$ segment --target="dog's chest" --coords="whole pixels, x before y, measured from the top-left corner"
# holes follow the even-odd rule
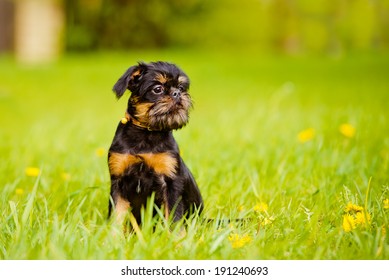
[[[178,165],[177,159],[169,152],[157,153],[148,153],[132,154],[111,152],[109,156],[109,167],[111,175],[118,176],[118,177],[135,173],[139,176],[142,176],[142,173],[146,173],[144,175],[151,172],[155,173],[155,175],[164,176],[171,178],[175,177]]]

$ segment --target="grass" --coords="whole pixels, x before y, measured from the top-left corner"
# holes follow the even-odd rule
[[[224,51],[218,53],[170,50],[161,52],[151,51],[137,53],[68,55],[55,64],[36,66],[23,66],[6,57],[0,57],[0,187],[0,259],[389,259],[388,205],[384,201],[389,198],[389,110],[388,55],[351,55],[339,58],[263,56],[255,53],[237,54]],[[125,110],[126,98],[116,101],[110,88],[125,69],[139,60],[160,60],[174,61],[184,69],[192,80],[191,92],[195,102],[189,126],[175,133],[184,159],[194,174],[204,197],[206,208],[201,217],[181,222],[188,228],[183,235],[181,224],[170,230],[169,223],[158,217],[151,217],[152,205],[145,209],[143,227],[140,232],[121,235],[121,230],[106,221],[109,186],[106,153],[117,125]],[[357,213],[363,214],[364,220],[347,231],[345,207],[350,204],[363,207],[363,211],[348,211],[355,223]],[[247,218],[245,223],[218,224],[218,219]],[[343,123],[356,132],[344,135],[338,129]],[[215,222],[204,222],[205,218],[214,218]]]

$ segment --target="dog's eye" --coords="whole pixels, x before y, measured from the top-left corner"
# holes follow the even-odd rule
[[[185,91],[185,87],[183,85],[179,85],[178,88],[181,92]]]
[[[163,86],[159,85],[158,85],[154,87],[152,91],[153,91],[154,94],[161,94],[164,90]]]

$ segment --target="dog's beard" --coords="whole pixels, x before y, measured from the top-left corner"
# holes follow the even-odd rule
[[[175,101],[172,97],[168,96],[162,98],[155,103],[141,103],[136,105],[135,114],[136,119],[144,126],[151,130],[159,131],[174,130],[179,129],[183,127],[188,123],[189,119],[189,112],[192,106],[192,103],[189,94],[184,93],[178,101]]]

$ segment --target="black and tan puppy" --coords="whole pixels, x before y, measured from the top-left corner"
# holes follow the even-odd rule
[[[203,206],[202,198],[198,187],[191,173],[180,156],[178,145],[172,135],[172,130],[180,129],[187,124],[192,103],[188,92],[189,86],[189,78],[174,64],[163,62],[156,62],[148,64],[143,63],[130,67],[117,82],[112,89],[119,99],[128,88],[131,92],[125,117],[119,124],[108,154],[108,162],[111,179],[111,199],[109,203],[109,216],[111,216],[113,208],[119,222],[122,222],[123,218],[128,211],[132,213],[139,225],[141,221],[141,209],[146,203],[148,198],[155,192],[154,203],[163,210],[166,218],[173,212],[172,220],[176,221],[180,219],[186,214],[196,209],[200,211]]]

